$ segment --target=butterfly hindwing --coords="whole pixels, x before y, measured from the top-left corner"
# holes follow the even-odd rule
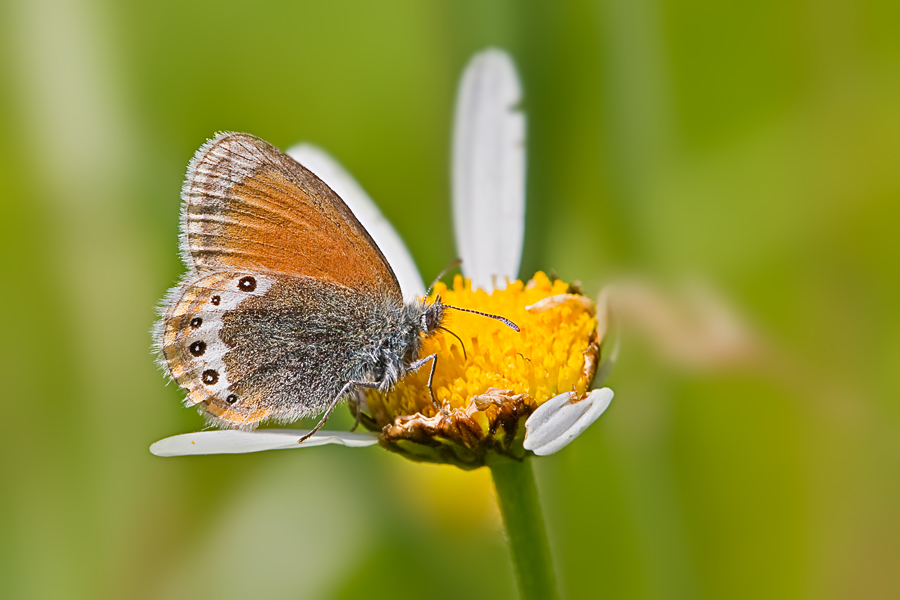
[[[242,422],[258,422],[270,416],[256,409],[249,397],[239,404],[235,401],[228,402],[234,377],[227,368],[225,359],[229,350],[219,337],[226,315],[250,298],[263,296],[276,281],[273,275],[215,271],[200,273],[189,273],[178,287],[171,291],[156,331],[155,342],[162,366],[173,380],[188,392],[184,403],[189,406],[219,406],[222,410],[243,413],[229,415],[232,426],[240,426]]]
[[[355,290],[309,278],[257,273],[215,271],[189,276],[172,293],[155,335],[161,363],[172,379],[187,390],[186,405],[197,405],[210,421],[224,427],[251,429],[264,420],[291,421],[320,412],[334,399],[345,382],[365,376],[365,358],[372,332],[384,327],[391,303],[386,299],[374,303]]]

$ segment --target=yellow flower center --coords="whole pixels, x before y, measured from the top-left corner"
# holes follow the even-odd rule
[[[438,355],[432,387],[435,398],[449,415],[443,415],[435,408],[428,390],[429,364],[404,378],[387,395],[372,390],[365,393],[370,419],[364,421],[369,428],[382,429],[388,442],[394,442],[398,436],[409,440],[411,426],[416,428],[415,440],[422,444],[423,428],[433,436],[477,450],[475,446],[486,444],[494,449],[499,442],[508,451],[512,440],[499,438],[523,435],[518,424],[543,402],[561,393],[574,392],[574,398],[581,398],[591,385],[599,355],[594,303],[583,295],[572,293],[570,285],[560,280],[551,281],[544,273],[539,272],[527,283],[518,281],[492,293],[472,289],[469,281],[457,275],[451,289],[438,282],[430,299],[440,296],[444,304],[505,317],[520,326],[519,333],[499,321],[474,314],[446,309],[442,326],[457,336],[440,330],[425,340],[420,356]],[[497,431],[503,421],[505,431]]]

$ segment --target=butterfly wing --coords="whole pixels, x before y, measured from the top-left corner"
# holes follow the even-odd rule
[[[214,272],[203,275],[189,273],[179,286],[170,291],[154,334],[160,364],[172,380],[188,392],[184,403],[188,406],[199,405],[202,411],[224,424],[236,427],[253,426],[269,417],[271,411],[259,405],[258,398],[244,398],[239,404],[236,397],[230,398],[233,375],[228,371],[225,361],[228,350],[219,337],[225,316],[250,297],[263,297],[274,283],[274,277],[261,275],[251,276],[252,285],[241,285],[239,274],[227,272]]]
[[[311,172],[267,142],[247,134],[223,132],[200,148],[189,165],[187,178],[183,188],[182,253],[188,268],[221,270],[266,271],[297,276],[305,275],[365,292],[378,289],[400,300],[402,295],[394,273],[376,244],[342,200],[323,182]]]
[[[212,423],[226,427],[249,429],[268,419],[286,422],[321,412],[335,397],[345,382],[366,376],[366,343],[373,333],[391,326],[387,302],[375,301],[347,287],[308,278],[275,274],[218,271],[192,274],[174,291],[156,331],[156,344],[162,365],[172,379],[187,390],[186,405],[198,407]]]

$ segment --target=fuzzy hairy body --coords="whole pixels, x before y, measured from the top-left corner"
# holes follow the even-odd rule
[[[261,406],[279,413],[278,420],[291,421],[324,411],[348,381],[376,382],[385,391],[406,374],[408,365],[418,357],[422,338],[420,311],[417,306],[398,303],[389,296],[365,296],[348,288],[304,277],[281,279],[265,296],[249,299],[225,316],[219,337],[228,349],[225,359],[227,369],[245,373],[233,388],[240,398],[254,391],[262,392]]]

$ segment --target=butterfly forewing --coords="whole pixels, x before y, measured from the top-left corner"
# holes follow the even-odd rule
[[[182,244],[185,262],[194,268],[265,271],[297,276],[304,275],[363,291],[376,289],[400,299],[401,293],[395,276],[380,250],[343,201],[325,184],[308,170],[267,142],[247,134],[225,133],[219,135],[201,148],[192,160],[182,194],[184,203]]]

